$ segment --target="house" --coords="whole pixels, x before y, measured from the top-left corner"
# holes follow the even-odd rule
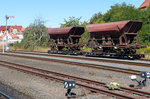
[[[8,44],[14,44],[12,43],[19,41],[17,42],[21,42],[21,41],[23,38],[23,31],[26,29],[21,26],[7,26],[8,34]],[[0,26],[0,45],[2,45],[2,42],[4,38],[4,41],[6,44],[5,40],[6,42],[6,26]],[[2,34],[3,29],[5,32],[3,33]]]
[[[7,26],[8,32],[11,33],[16,33],[21,32],[22,26]],[[6,30],[6,26],[0,26],[0,32],[2,30]]]
[[[150,3],[150,0],[145,0],[140,7],[137,8],[139,9],[143,9],[147,7]]]
[[[21,39],[18,38],[20,37],[15,34],[9,33],[8,34],[8,43],[12,43],[17,42],[15,41],[21,42]],[[5,42],[6,38],[6,34],[4,34],[0,36],[0,41],[4,40],[3,39],[3,37]]]

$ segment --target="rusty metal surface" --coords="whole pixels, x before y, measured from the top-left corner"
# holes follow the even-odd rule
[[[113,22],[109,23],[95,24],[91,24],[87,26],[87,30],[92,33],[98,32],[100,33],[103,32],[101,33],[106,32],[104,33],[110,32],[117,33],[123,30],[123,31],[127,32],[131,32],[136,33],[142,26],[142,22],[140,21],[129,20],[125,21]]]
[[[80,34],[84,33],[84,27],[67,27],[65,28],[48,28],[48,34],[53,35],[66,34],[70,33],[76,35],[82,35]]]
[[[101,51],[101,54],[109,52],[109,51],[113,49],[110,49],[115,47],[117,51],[123,55],[124,54],[136,54],[136,49],[141,48],[142,48],[141,44],[140,43],[139,36],[137,32],[141,29],[142,25],[142,23],[141,21],[131,20],[125,20],[127,21],[112,22],[110,23],[96,24],[89,25],[88,24],[87,29],[90,33],[90,39],[87,45],[93,49],[95,49],[92,51],[96,53],[95,51],[94,50],[100,50],[99,48],[106,48]],[[136,36],[137,42],[138,43],[134,43],[134,39]],[[93,43],[91,42],[95,42],[95,44]],[[97,54],[99,54],[98,52]]]
[[[82,40],[81,38],[81,42],[79,42],[82,34],[84,33],[84,27],[67,27],[65,28],[49,28],[48,31],[49,36],[50,34],[50,39],[51,39],[49,43],[50,46],[52,51],[61,51],[65,48],[70,51],[80,50],[80,49],[83,45]]]

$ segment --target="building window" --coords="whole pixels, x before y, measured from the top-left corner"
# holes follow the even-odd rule
[[[16,34],[18,32],[17,29],[13,29],[13,33]]]

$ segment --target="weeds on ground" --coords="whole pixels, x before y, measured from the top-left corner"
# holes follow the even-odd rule
[[[150,61],[150,47],[146,47],[146,48],[137,49],[137,54],[145,54],[145,59],[149,59]]]
[[[32,49],[25,49],[21,47],[20,48],[10,47],[10,51],[30,51],[43,52],[49,52],[47,51],[51,49],[48,47],[39,47]]]
[[[146,48],[137,49],[137,53],[140,54],[149,54],[150,56],[150,47],[146,47]]]
[[[92,50],[92,49],[84,46],[84,47],[81,48],[81,51],[87,52],[91,52]]]

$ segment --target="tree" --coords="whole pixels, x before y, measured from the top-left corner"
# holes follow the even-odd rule
[[[104,23],[103,18],[103,13],[102,15],[99,11],[99,13],[95,13],[90,20],[89,24],[93,24]]]
[[[49,37],[47,34],[47,29],[44,25],[45,22],[43,21],[39,18],[37,19],[35,19],[35,21],[29,25],[29,28],[28,26],[24,32],[24,39],[21,41],[23,42],[21,42],[25,49],[29,48],[33,50],[35,47],[42,46],[47,46],[48,44],[47,45],[48,41],[48,37]]]
[[[68,21],[67,19],[64,19],[64,23],[61,23],[61,27],[60,25],[61,28],[65,27],[78,26],[83,26],[85,29],[85,31],[82,35],[83,43],[86,44],[88,40],[89,36],[89,34],[86,28],[87,22],[86,21],[82,22],[81,21],[81,17],[77,18],[76,18],[72,16],[73,17],[69,17]]]
[[[143,28],[140,30],[140,38],[143,44],[150,45],[150,24],[145,24],[141,27]]]
[[[64,23],[59,24],[62,25],[60,26],[61,28],[73,26],[82,26],[83,23],[79,20],[81,20],[81,16],[80,18],[76,18],[72,16],[73,17],[69,17],[68,21],[67,19],[64,19]]]
[[[143,13],[142,14],[141,20],[142,20],[144,24],[150,24],[150,4],[147,8],[139,10]]]
[[[143,25],[141,30],[140,31],[140,37],[143,44],[145,44],[150,45],[150,4],[146,9],[142,9],[140,10],[142,14],[141,19],[143,21]]]
[[[104,14],[103,19],[105,22],[113,22],[117,21],[130,20],[139,20],[142,14],[140,10],[137,10],[134,6],[130,5],[127,5],[124,3],[120,5],[118,4],[113,5],[115,6],[111,6],[111,9]]]

